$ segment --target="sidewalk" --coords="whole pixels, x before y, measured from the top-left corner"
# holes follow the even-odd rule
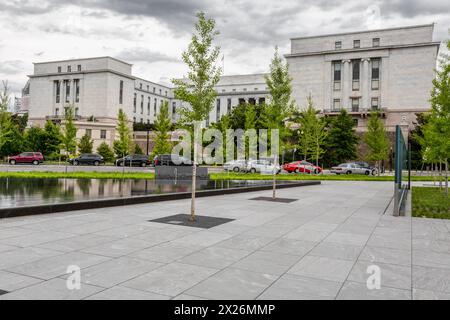
[[[300,199],[290,203],[278,203],[248,200],[257,196],[271,196],[269,191],[197,199],[198,214],[235,219],[231,222],[207,230],[147,221],[152,219],[182,213],[188,213],[189,201],[185,200],[38,216],[0,220],[0,291],[7,291],[0,299],[419,299],[450,299],[450,221],[421,219],[383,215],[392,195],[392,182],[325,181],[322,185],[279,190],[279,197]],[[70,264],[81,267],[81,290],[68,290],[66,286],[67,268]],[[368,277],[367,268],[375,264],[381,269],[381,289],[368,290],[366,283]]]

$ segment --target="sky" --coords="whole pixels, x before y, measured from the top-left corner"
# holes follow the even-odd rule
[[[133,75],[153,81],[170,84],[170,79],[184,76],[186,68],[181,61],[181,54],[188,47],[195,20],[195,13],[202,9],[208,17],[214,18],[220,34],[215,41],[224,56],[224,75],[266,72],[274,52],[274,47],[278,46],[281,53],[288,53],[290,49],[290,38],[295,37],[413,25],[435,23],[434,41],[441,41],[449,38],[450,19],[450,2],[446,0],[287,0],[280,1],[266,0],[45,0],[0,0],[0,80],[8,80],[13,95],[18,95],[27,80],[27,75],[33,73],[33,62],[104,56],[112,56],[133,64]]]

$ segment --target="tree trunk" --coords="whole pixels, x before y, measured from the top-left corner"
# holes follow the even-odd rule
[[[447,197],[449,196],[448,179],[448,159],[446,159],[445,164],[445,190]]]
[[[440,161],[439,164],[439,188],[441,191],[443,186],[442,185],[442,161]]]
[[[378,173],[377,171],[377,176],[380,177],[380,172],[381,170],[380,165],[380,161],[377,161],[376,163],[377,169]]]
[[[277,157],[278,156],[274,155],[273,172],[273,188],[272,192],[273,190],[272,199],[275,200],[276,198],[276,167]]]
[[[195,206],[196,186],[196,169],[197,145],[195,141],[195,136],[194,138],[194,153],[192,169],[192,185],[191,189],[192,194],[191,199],[191,208],[190,219],[188,219],[192,222],[196,222],[195,211]]]

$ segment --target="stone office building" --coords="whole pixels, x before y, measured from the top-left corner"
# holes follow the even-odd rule
[[[357,130],[361,132],[365,130],[368,115],[372,109],[380,109],[389,131],[397,124],[412,125],[416,113],[430,109],[429,98],[440,42],[433,42],[433,24],[426,25],[291,39],[291,52],[285,55],[293,81],[292,86],[293,99],[300,108],[306,106],[307,97],[311,95],[316,107],[326,116],[333,116],[342,108],[346,108],[358,124]],[[132,64],[109,57],[94,58],[34,63],[34,70],[26,86],[24,99],[31,125],[43,125],[46,120],[61,121],[64,116],[64,110],[67,105],[74,105],[79,138],[85,134],[91,135],[95,149],[103,140],[111,145],[115,138],[115,129],[119,107],[124,109],[130,121],[153,124],[163,102],[168,102],[170,115],[173,121],[177,121],[177,110],[183,103],[174,98],[173,87],[132,76]],[[206,126],[219,120],[221,116],[230,112],[232,108],[242,102],[257,104],[267,102],[269,95],[263,74],[223,76],[216,87],[217,97],[209,116],[205,122]]]
[[[364,131],[367,123],[367,116],[373,108],[380,110],[389,131],[393,131],[395,124],[412,125],[415,119],[415,113],[429,110],[430,106],[429,101],[440,42],[433,42],[433,24],[380,30],[295,38],[291,39],[291,52],[285,56],[289,64],[293,88],[293,97],[299,106],[306,106],[307,96],[311,95],[316,106],[325,116],[334,116],[344,107],[353,117],[358,124],[358,131]]]

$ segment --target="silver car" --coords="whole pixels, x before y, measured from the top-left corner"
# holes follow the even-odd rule
[[[279,165],[275,165],[269,161],[267,160],[252,160],[248,162],[247,167],[247,172],[253,173],[272,174],[273,174],[274,169],[275,170],[277,174],[281,172],[281,168]]]
[[[344,163],[337,166],[331,168],[330,172],[338,175],[343,174],[361,174],[370,175],[371,173],[371,169],[366,167],[364,167],[356,163]]]
[[[227,162],[223,165],[223,169],[226,171],[241,172],[246,172],[247,166],[247,161],[245,160],[235,160]]]

